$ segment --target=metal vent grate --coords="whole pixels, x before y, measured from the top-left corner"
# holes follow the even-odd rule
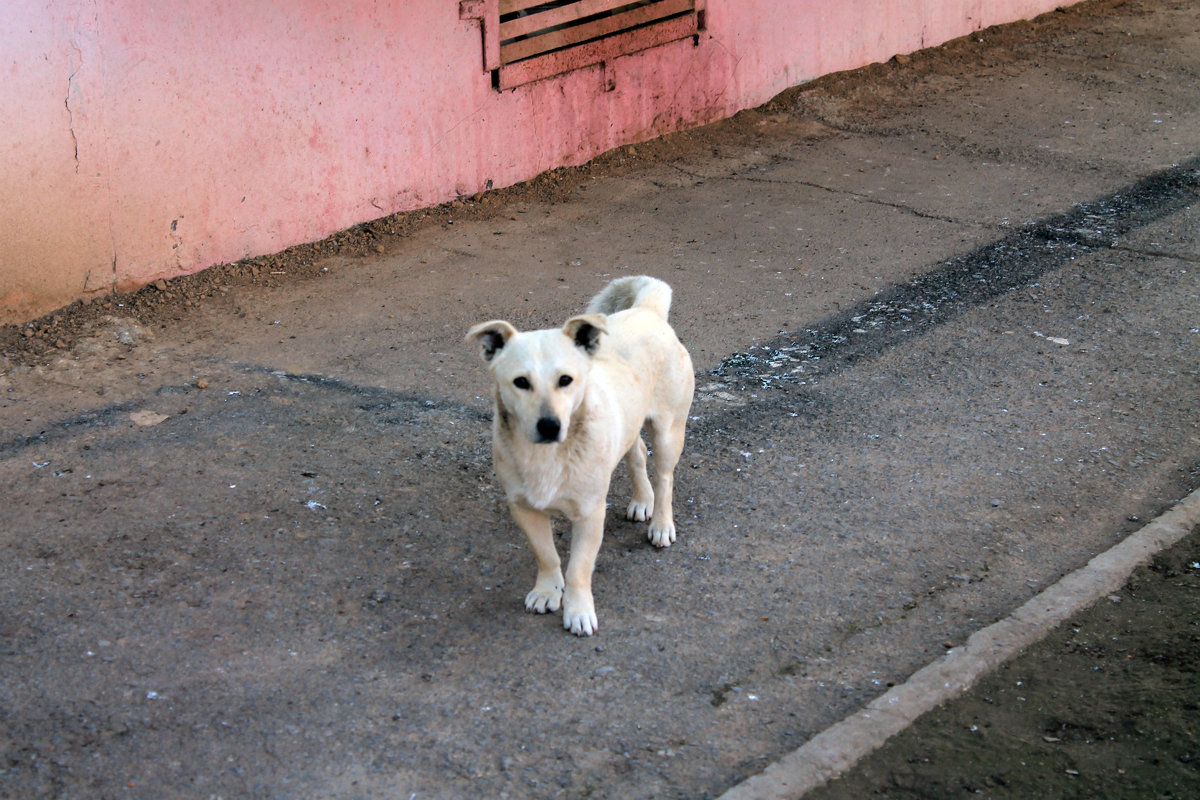
[[[486,66],[495,70],[496,88],[505,89],[697,34],[703,27],[704,0],[498,0],[498,17],[493,24],[484,26],[485,49],[495,55]]]

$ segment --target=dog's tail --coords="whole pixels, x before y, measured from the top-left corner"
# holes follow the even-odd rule
[[[667,320],[672,298],[672,291],[669,285],[658,279],[647,276],[622,277],[613,281],[591,300],[587,308],[588,313],[612,314],[635,307],[644,308],[658,314],[663,320]]]

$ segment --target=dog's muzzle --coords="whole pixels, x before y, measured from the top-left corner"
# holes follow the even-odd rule
[[[561,430],[561,425],[557,418],[550,417],[542,417],[537,422],[535,427],[538,437],[537,443],[554,443],[558,441]]]

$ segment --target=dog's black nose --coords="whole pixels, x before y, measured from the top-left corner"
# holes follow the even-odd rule
[[[557,442],[561,429],[561,425],[559,421],[552,417],[544,417],[539,419],[535,426],[538,434],[542,443]]]

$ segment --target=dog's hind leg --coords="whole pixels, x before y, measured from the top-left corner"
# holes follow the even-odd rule
[[[632,497],[626,513],[626,518],[633,521],[646,521],[650,519],[654,508],[654,492],[647,474],[647,446],[639,434],[634,446],[626,453],[625,461],[632,483]]]
[[[550,517],[542,512],[510,503],[510,511],[514,519],[525,534],[534,553],[537,564],[538,574],[532,590],[526,595],[525,606],[528,611],[542,613],[557,611],[561,606],[564,584],[559,558],[554,541]]]
[[[650,426],[654,457],[654,476],[653,487],[655,502],[648,532],[648,539],[655,547],[667,547],[676,540],[676,532],[673,516],[673,490],[674,470],[680,458],[684,446],[686,426],[686,415],[668,423],[661,420],[652,420]]]
[[[566,574],[566,586],[563,601],[563,622],[566,629],[579,636],[590,636],[598,629],[598,622],[595,610],[591,584],[596,558],[602,542],[605,511],[602,501],[589,515],[573,520],[571,548]]]

